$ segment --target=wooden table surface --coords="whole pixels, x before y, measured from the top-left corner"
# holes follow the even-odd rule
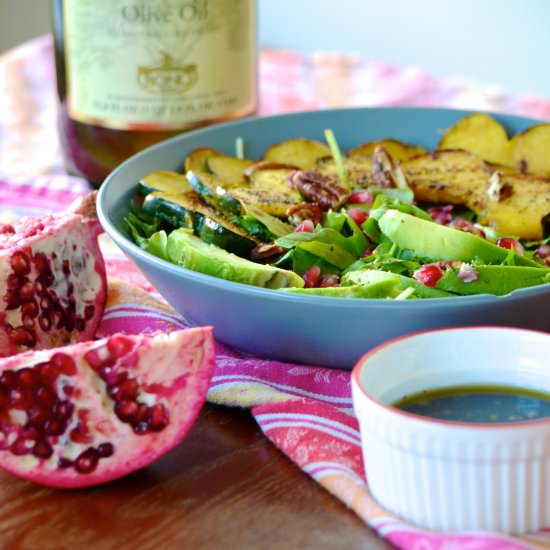
[[[180,446],[150,467],[102,487],[77,491],[53,491],[0,473],[0,548],[43,550],[55,549],[134,550],[189,548],[274,549],[343,548],[347,550],[391,548],[340,502],[303,473],[265,438],[248,411],[206,405],[190,433]]]

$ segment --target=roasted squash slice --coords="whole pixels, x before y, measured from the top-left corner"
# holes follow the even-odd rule
[[[260,209],[273,216],[284,218],[289,207],[302,201],[301,195],[297,191],[290,188],[288,184],[288,175],[291,171],[287,169],[273,169],[269,170],[260,170],[256,171],[251,175],[249,185],[231,189],[230,194],[236,199]]]
[[[215,156],[224,156],[219,151],[213,148],[207,147],[200,147],[202,148],[197,148],[192,151],[185,160],[184,164],[184,168],[186,172],[190,170],[193,171],[208,171],[207,161],[210,157]]]
[[[505,166],[514,166],[512,155],[512,148],[505,129],[502,125],[490,116],[482,113],[476,113],[461,119],[445,133],[438,145],[438,149],[461,149],[474,153],[483,160]]]
[[[140,180],[138,184],[138,192],[144,196],[155,191],[160,191],[175,194],[183,193],[192,190],[184,174],[171,171],[156,171],[147,175]]]
[[[244,185],[245,183],[245,170],[255,163],[251,160],[243,159],[222,155],[214,155],[207,158],[206,163],[209,172],[210,172],[219,178],[227,185],[231,186]]]
[[[267,149],[263,158],[268,161],[292,165],[304,170],[311,170],[315,165],[317,159],[330,154],[330,150],[324,143],[314,140],[302,138],[295,138],[272,146]]]
[[[372,160],[371,156],[365,155],[358,155],[354,157],[344,157],[344,165],[348,179],[352,187],[366,187],[372,184]],[[329,156],[318,159],[314,170],[322,174],[332,176],[338,178],[339,176],[338,169],[333,157]]]
[[[364,143],[352,149],[348,153],[348,157],[365,156],[369,156],[373,154],[376,147],[381,146],[387,151],[395,162],[401,162],[419,155],[425,154],[427,151],[422,147],[415,145],[410,145],[397,140],[388,138],[381,140]]]
[[[513,161],[516,167],[520,173],[528,173],[546,177],[550,177],[550,124],[541,124],[532,127],[527,130],[516,135],[511,141]]]

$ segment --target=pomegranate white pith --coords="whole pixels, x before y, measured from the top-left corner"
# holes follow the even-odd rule
[[[162,334],[129,336],[118,334],[106,339],[64,347],[54,350],[28,352],[0,360],[0,467],[15,475],[52,487],[80,487],[102,483],[122,476],[151,463],[181,441],[192,424],[205,400],[208,386],[215,364],[212,331],[207,327]]]
[[[44,349],[93,338],[103,312],[107,287],[104,261],[96,241],[101,229],[92,207],[93,195],[81,204],[86,204],[86,210],[73,209],[63,213],[35,218],[24,218],[15,224],[0,225],[0,358],[31,349]]]

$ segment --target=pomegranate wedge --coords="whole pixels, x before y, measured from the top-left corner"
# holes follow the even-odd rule
[[[102,315],[106,297],[106,280],[104,260],[99,250],[97,238],[101,230],[95,211],[95,195],[91,194],[81,199],[66,212],[39,217],[26,217],[14,224],[0,224],[0,358],[31,349],[45,349],[78,341],[84,341],[93,337]]]
[[[44,351],[30,351],[0,361],[0,467],[17,476],[46,486],[72,488],[99,484],[125,475],[151,463],[171,449],[181,441],[196,418],[204,402],[215,363],[212,330],[208,327],[171,332],[132,336],[117,334],[105,339]]]

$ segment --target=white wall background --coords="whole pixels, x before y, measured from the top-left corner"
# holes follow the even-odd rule
[[[510,90],[530,92],[550,98],[550,0],[258,0],[260,41],[264,45],[293,48],[302,51],[357,52],[366,56],[380,58],[394,63],[416,65],[442,76],[462,76],[488,84],[496,84]],[[50,0],[0,0],[0,52],[34,36],[48,32]]]

